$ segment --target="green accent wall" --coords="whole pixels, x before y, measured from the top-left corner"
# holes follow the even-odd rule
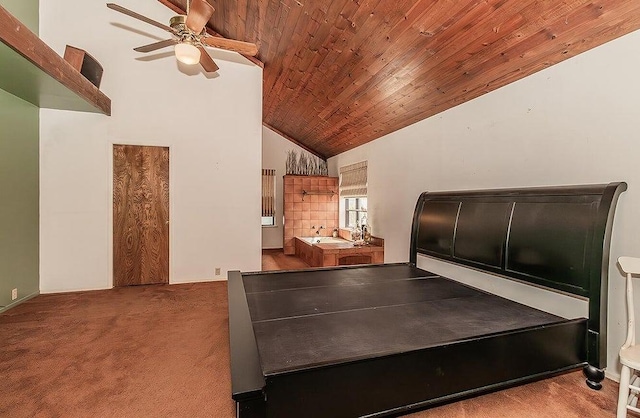
[[[0,157],[0,312],[11,306],[39,293],[39,108],[5,91],[0,88]],[[34,33],[39,34],[39,0],[0,0],[0,4],[29,28]],[[11,296],[12,289],[18,289],[18,300],[12,300]]]
[[[0,89],[0,157],[0,312],[10,306],[39,293],[39,108]],[[11,290],[18,288],[18,300],[12,301]]]
[[[39,0],[0,0],[0,5],[3,7],[30,29],[34,34],[39,34]]]

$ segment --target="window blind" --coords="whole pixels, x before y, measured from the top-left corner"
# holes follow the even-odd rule
[[[275,216],[275,169],[262,169],[262,216],[264,217]]]
[[[340,169],[340,184],[339,188],[341,197],[356,197],[367,196],[367,161],[361,162],[342,167]]]

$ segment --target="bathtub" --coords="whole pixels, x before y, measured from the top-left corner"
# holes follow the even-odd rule
[[[384,262],[384,250],[383,246],[376,245],[354,246],[352,241],[339,238],[314,236],[312,237],[295,237],[294,241],[295,247],[295,255],[307,263],[310,267],[325,267],[342,265],[365,264],[380,264]]]
[[[325,237],[319,237],[315,236],[317,237],[296,237],[310,244],[314,244],[321,243],[325,244],[336,243],[343,243],[348,242],[348,241],[341,238]]]

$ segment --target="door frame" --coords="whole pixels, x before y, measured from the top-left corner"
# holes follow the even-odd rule
[[[174,146],[170,143],[159,141],[154,143],[129,140],[120,140],[110,139],[107,144],[108,150],[108,184],[109,196],[108,201],[109,205],[108,216],[108,224],[109,228],[108,239],[108,282],[110,288],[114,288],[113,249],[113,178],[114,174],[113,169],[113,151],[114,145],[127,145],[138,146],[161,147],[169,148],[169,256],[169,276],[168,283],[172,285],[174,274],[173,249],[174,223],[172,218],[175,213],[174,202],[172,190],[174,189],[174,161],[173,154]]]

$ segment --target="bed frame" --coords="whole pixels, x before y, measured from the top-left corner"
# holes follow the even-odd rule
[[[303,368],[287,373],[264,375],[243,278],[276,279],[278,273],[229,273],[229,317],[232,383],[232,394],[239,418],[303,416],[377,416],[406,413],[412,410],[538,379],[582,366],[590,388],[600,389],[606,365],[607,298],[610,239],[616,203],[627,184],[622,182],[598,185],[422,193],[414,211],[408,268],[415,268],[419,254],[544,288],[587,299],[589,317],[481,336],[438,346],[335,364]],[[347,269],[350,275],[361,271],[366,274],[389,265],[308,270],[309,277]],[[506,352],[509,352],[509,366],[504,366]],[[332,411],[327,415],[327,403]]]

